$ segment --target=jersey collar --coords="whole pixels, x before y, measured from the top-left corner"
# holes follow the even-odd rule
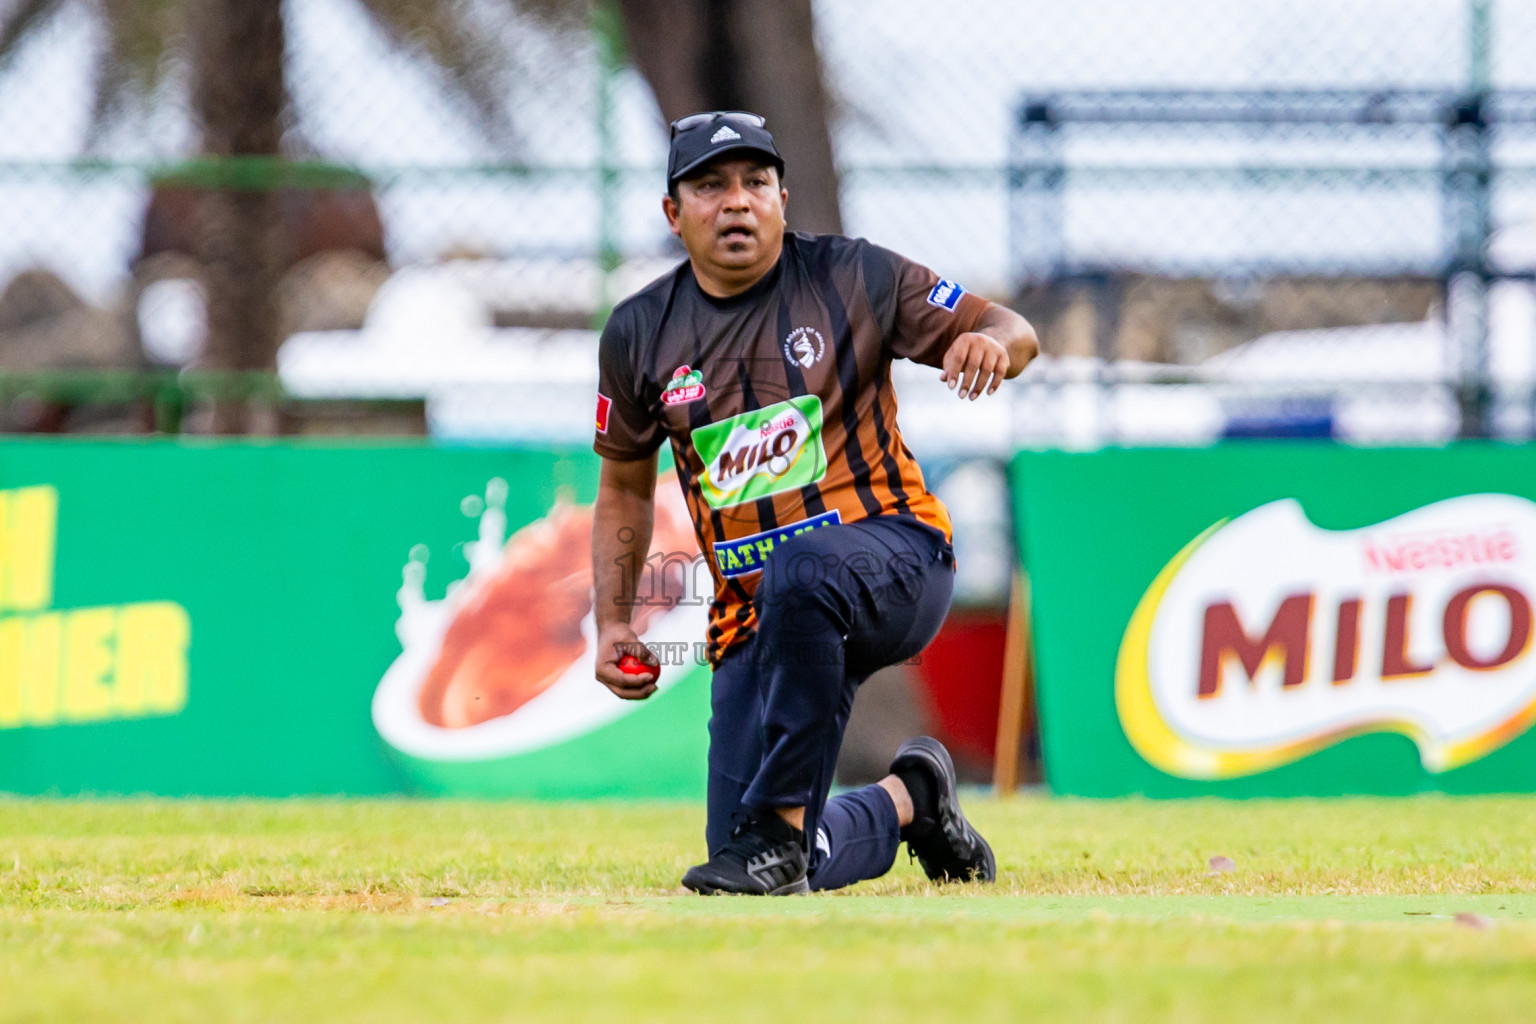
[[[691,286],[703,300],[712,306],[722,310],[738,308],[753,302],[774,289],[782,276],[784,264],[788,256],[789,246],[789,235],[786,231],[785,242],[779,259],[767,273],[747,289],[735,295],[723,298],[712,296],[700,286],[689,262],[684,262],[685,275]]]

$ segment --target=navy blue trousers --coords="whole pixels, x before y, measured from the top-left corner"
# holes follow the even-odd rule
[[[891,515],[813,529],[779,545],[766,563],[754,599],[758,625],[753,638],[729,651],[713,674],[706,839],[711,853],[722,847],[742,812],[803,805],[810,852],[810,882],[812,889],[832,889],[884,874],[892,866],[900,840],[895,804],[884,790],[874,784],[827,800],[842,739],[856,689],[874,671],[918,655],[938,631],[947,614],[954,583],[954,554],[942,534],[910,517]]]

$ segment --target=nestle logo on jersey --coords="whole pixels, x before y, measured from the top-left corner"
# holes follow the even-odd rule
[[[685,364],[676,369],[672,378],[664,387],[661,398],[664,404],[673,405],[691,402],[704,397],[705,391],[701,370],[692,370]]]
[[[826,474],[826,457],[822,439],[822,406],[817,396],[801,396],[695,429],[690,436],[705,466],[698,483],[707,502],[714,508],[728,507],[817,482]]]
[[[955,282],[945,279],[941,279],[930,292],[927,299],[928,303],[953,313],[961,298],[965,293],[965,289]]]

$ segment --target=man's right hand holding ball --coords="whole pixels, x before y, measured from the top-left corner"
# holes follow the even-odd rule
[[[642,700],[656,692],[660,666],[654,655],[639,641],[638,637],[628,625],[610,627],[599,639],[599,659],[596,669],[596,677],[618,697],[627,700]]]

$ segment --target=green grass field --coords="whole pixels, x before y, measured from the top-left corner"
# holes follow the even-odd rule
[[[1530,1021],[1536,1012],[1536,798],[1237,802],[1086,802],[1027,797],[1003,803],[975,797],[967,805],[1000,854],[998,886],[932,888],[904,855],[886,879],[839,893],[773,900],[678,896],[677,878],[699,853],[703,809],[692,805],[555,805],[350,801],[226,802],[0,800],[0,1021],[456,1021],[646,1021],[1049,1020],[1221,1022],[1372,1021]],[[1208,874],[1214,855],[1232,857],[1236,871]]]

